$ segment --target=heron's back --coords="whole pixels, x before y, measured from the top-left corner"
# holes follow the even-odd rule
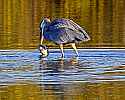
[[[82,41],[86,41],[90,39],[88,35],[84,29],[79,26],[79,25],[68,19],[63,19],[64,18],[60,19],[57,19],[53,21],[47,26],[45,28],[47,29],[44,31],[44,35],[45,39],[50,40],[58,44],[64,43],[75,42]]]

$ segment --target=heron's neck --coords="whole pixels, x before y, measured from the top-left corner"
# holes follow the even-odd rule
[[[40,26],[41,27],[40,38],[40,44],[42,45],[44,37],[44,34],[47,28],[50,23],[51,22],[45,22],[47,21],[43,20]]]

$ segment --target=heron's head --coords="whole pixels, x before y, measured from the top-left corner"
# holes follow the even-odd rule
[[[47,57],[48,55],[48,50],[46,46],[42,45],[40,45],[39,48],[40,52],[42,55],[42,57]]]

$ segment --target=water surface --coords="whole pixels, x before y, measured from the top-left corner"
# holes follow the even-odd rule
[[[123,49],[117,49],[119,50],[113,49],[97,49],[99,50],[93,49],[95,50],[87,49],[79,49],[79,52],[80,56],[75,58],[75,54],[72,50],[68,49],[65,50],[65,57],[64,59],[60,58],[61,55],[59,50],[57,49],[51,49],[48,57],[46,58],[41,58],[41,57],[38,50],[0,50],[0,100],[124,100],[125,98],[125,85],[124,87],[125,79],[125,50]]]

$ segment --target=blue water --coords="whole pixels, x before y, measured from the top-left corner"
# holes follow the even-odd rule
[[[49,52],[49,56],[46,58],[41,58],[40,54],[38,50],[0,50],[0,85],[9,85],[14,84],[18,82],[32,82],[36,84],[66,84],[86,82],[95,83],[113,81],[125,81],[125,51],[124,49],[120,50],[121,49],[116,50],[112,49],[113,50],[107,49],[97,49],[99,50],[93,49],[95,50],[87,49],[79,49],[79,52],[80,56],[75,58],[75,54],[72,50],[68,49],[65,50],[65,58],[63,59],[59,56],[61,56],[59,49],[51,49]]]

